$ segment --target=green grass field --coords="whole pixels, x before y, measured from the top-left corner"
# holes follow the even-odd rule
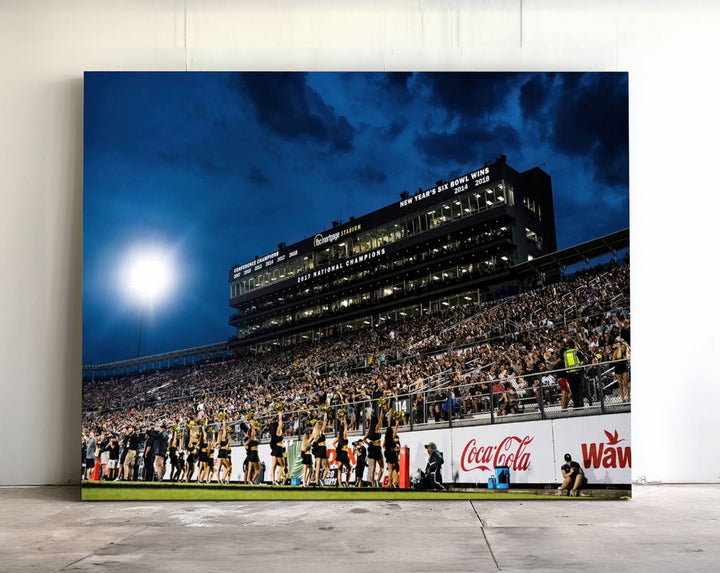
[[[195,500],[206,501],[229,500],[356,500],[514,500],[581,500],[608,499],[604,497],[584,497],[574,498],[558,496],[555,491],[547,494],[544,489],[537,492],[521,491],[430,491],[410,491],[364,488],[303,488],[295,486],[278,487],[268,486],[203,485],[199,484],[175,484],[165,483],[148,485],[141,483],[107,483],[83,482],[82,499],[88,501],[113,501]]]

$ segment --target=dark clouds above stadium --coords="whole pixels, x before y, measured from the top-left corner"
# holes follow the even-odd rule
[[[178,279],[170,298],[145,312],[142,354],[157,353],[220,341],[230,337],[227,276],[229,267],[275,250],[279,242],[291,243],[329,227],[331,221],[361,215],[398,199],[400,191],[432,186],[435,181],[466,173],[503,153],[512,167],[523,170],[539,165],[552,176],[560,249],[628,226],[628,90],[626,74],[537,73],[519,74],[489,73],[392,74],[376,73],[89,73],[85,77],[84,268],[84,364],[134,357],[139,307],[122,293],[121,263],[128,250],[139,245],[152,245],[173,251]]]

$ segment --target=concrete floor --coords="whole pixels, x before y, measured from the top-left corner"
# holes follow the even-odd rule
[[[631,501],[445,502],[128,502],[80,503],[78,487],[0,488],[0,568],[1,572],[142,571],[292,571],[456,571],[718,571],[720,567],[720,485],[672,486],[635,486]]]

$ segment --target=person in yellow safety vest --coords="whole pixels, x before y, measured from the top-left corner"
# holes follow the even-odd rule
[[[573,340],[567,340],[567,349],[563,352],[563,356],[566,376],[569,384],[573,403],[573,408],[583,408],[583,398],[582,381],[583,371],[582,367],[584,355],[575,348],[575,344]]]

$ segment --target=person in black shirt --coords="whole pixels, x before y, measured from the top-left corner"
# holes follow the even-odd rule
[[[615,373],[618,384],[621,402],[630,402],[630,387],[628,366],[629,352],[629,347],[624,340],[616,340],[614,347],[612,358],[614,362]]]
[[[582,468],[577,462],[573,461],[570,454],[566,453],[564,457],[565,463],[561,468],[561,473],[564,479],[564,480],[561,486],[561,494],[564,495],[577,496],[581,487],[584,485],[586,480]]]
[[[356,460],[356,465],[355,469],[356,477],[356,487],[362,487],[363,483],[363,476],[365,468],[367,464],[367,450],[362,440],[359,440],[353,443],[354,449],[354,453]]]
[[[122,426],[122,437],[119,441],[120,451],[120,455],[119,459],[117,476],[115,480],[116,481],[124,480],[124,464],[128,451],[126,444],[126,438],[129,430],[127,426]]]
[[[231,459],[230,434],[224,419],[218,437],[218,458],[219,462],[218,467],[218,481],[221,483],[229,483],[232,469]]]
[[[145,443],[143,459],[143,477],[144,481],[152,481],[153,477],[153,458],[152,453],[154,438],[154,430],[149,430],[145,435]]]
[[[258,450],[257,429],[259,424],[256,420],[252,420],[250,423],[249,435],[246,444],[248,469],[245,475],[245,484],[254,484],[260,473],[260,463]]]
[[[381,448],[381,436],[380,432],[382,420],[375,415],[373,415],[367,432],[363,439],[368,443],[368,456],[370,460],[370,483],[371,487],[378,487],[383,474],[384,469],[383,458]],[[377,469],[377,481],[376,478],[376,467]]]
[[[166,431],[166,427],[163,423],[157,430],[151,430],[152,442],[151,452],[152,460],[151,471],[154,468],[158,481],[162,481],[165,473],[165,457],[167,452],[169,439]]]
[[[214,476],[216,470],[214,454],[217,443],[217,434],[211,429],[208,433],[208,461],[207,463],[208,467],[206,475],[205,483],[211,483]]]
[[[314,428],[312,436],[315,459],[315,484],[323,487],[325,479],[330,468],[327,455],[327,448],[325,432],[327,423],[327,413],[325,413],[322,422],[317,421]],[[322,479],[320,476],[320,470],[321,464],[323,467]]]
[[[284,458],[283,435],[283,428],[282,413],[278,412],[278,421],[273,423],[270,431],[271,433],[270,440],[272,461],[271,466],[271,481],[272,485],[282,485],[283,479]],[[277,480],[276,478],[277,471]]]
[[[116,435],[113,434],[110,439],[109,446],[108,444],[109,457],[107,466],[108,468],[108,479],[113,480],[117,477],[120,451],[120,447]]]
[[[198,456],[196,439],[193,433],[193,430],[190,430],[188,438],[186,462],[186,469],[184,477],[185,484],[189,482],[195,472],[195,468]]]
[[[301,446],[301,454],[303,470],[302,481],[302,485],[307,488],[309,485],[310,478],[312,474],[313,463],[312,456],[310,452],[311,444],[312,429],[308,427],[302,437]]]
[[[397,487],[398,479],[399,478],[397,470],[398,466],[397,433],[400,421],[399,417],[396,421],[394,428],[391,425],[389,420],[383,445],[385,460],[387,464],[388,479],[390,487]]]
[[[129,426],[126,434],[123,440],[123,444],[125,449],[125,459],[123,464],[124,480],[133,481],[135,477],[135,464],[137,451],[139,443],[137,433],[136,435],[134,426]]]
[[[171,470],[170,481],[178,481],[181,471],[179,464],[178,455],[178,447],[177,449],[178,440],[177,431],[174,431],[169,446],[168,451],[169,455],[169,459],[171,466]]]
[[[426,467],[423,481],[426,488],[444,490],[445,488],[442,483],[442,474],[441,470],[444,460],[441,452],[437,451],[437,446],[433,441],[425,445],[426,450],[429,456],[428,462]]]
[[[349,487],[349,484],[351,469],[348,451],[348,437],[347,439],[348,425],[347,418],[343,417],[342,422],[342,426],[333,443],[336,450],[337,484],[338,486],[342,486],[342,471],[344,467],[347,473],[346,478],[345,487]]]
[[[208,476],[210,470],[208,453],[210,445],[208,442],[208,436],[206,424],[202,424],[199,434],[198,445],[198,472],[197,483],[204,483]]]

